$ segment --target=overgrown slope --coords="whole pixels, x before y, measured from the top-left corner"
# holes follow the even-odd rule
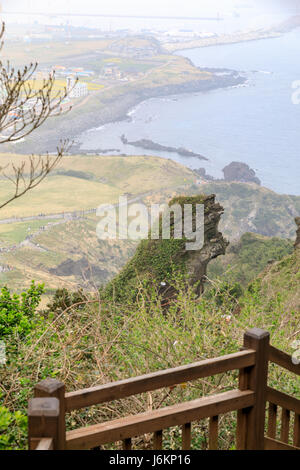
[[[266,237],[258,234],[250,233],[245,233],[238,242],[232,242],[227,249],[226,254],[212,261],[208,267],[208,278],[211,280],[220,279],[232,283],[238,282],[245,287],[256,277],[260,274],[267,265],[279,260],[293,252],[293,243],[291,240],[273,237]]]

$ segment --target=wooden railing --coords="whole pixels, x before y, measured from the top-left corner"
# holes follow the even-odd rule
[[[131,450],[132,438],[153,432],[153,449],[163,449],[163,430],[175,426],[182,426],[182,449],[187,450],[191,448],[192,428],[191,423],[209,417],[209,449],[218,449],[219,416],[237,410],[236,448],[241,450],[286,449],[300,450],[300,400],[269,388],[267,384],[269,360],[300,376],[300,365],[293,364],[291,357],[269,345],[269,332],[255,328],[245,333],[243,351],[213,359],[206,360],[117,382],[73,392],[66,393],[64,384],[53,379],[46,379],[35,386],[33,399],[29,401],[29,450],[56,450],[89,449],[121,441],[125,450]],[[239,389],[174,405],[66,432],[65,425],[66,413],[99,404],[211,376],[239,369]],[[277,406],[282,408],[280,435],[277,439]],[[268,421],[268,434],[265,438],[265,414],[267,401],[269,402]],[[294,416],[293,444],[290,443],[290,422],[291,412]]]

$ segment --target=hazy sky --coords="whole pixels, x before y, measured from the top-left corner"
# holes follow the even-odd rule
[[[292,7],[300,3],[298,0],[195,0],[125,0],[110,0],[108,1],[98,0],[5,0],[0,0],[4,10],[11,11],[41,12],[58,13],[90,13],[117,14],[156,15],[197,16],[218,11],[230,10],[235,6],[255,6],[259,10],[268,8],[273,9]]]

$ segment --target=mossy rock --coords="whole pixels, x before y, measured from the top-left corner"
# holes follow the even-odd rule
[[[215,195],[208,196],[201,194],[196,196],[183,196],[173,198],[169,203],[169,207],[178,204],[183,209],[186,204],[192,205],[193,209],[192,223],[195,231],[195,209],[197,204],[204,205],[204,245],[200,250],[192,251],[186,251],[186,244],[187,240],[184,236],[180,239],[174,239],[174,217],[171,212],[170,223],[171,239],[162,239],[160,229],[160,238],[156,240],[150,239],[141,241],[133,257],[122,270],[107,286],[104,291],[104,296],[119,301],[127,299],[133,300],[138,293],[138,286],[141,282],[145,285],[155,285],[164,298],[167,291],[169,296],[175,294],[174,289],[170,289],[169,280],[174,278],[174,274],[183,276],[189,279],[193,285],[202,284],[208,262],[219,255],[225,253],[227,243],[218,231],[218,224],[224,208],[215,203]],[[198,287],[198,292],[202,289]]]

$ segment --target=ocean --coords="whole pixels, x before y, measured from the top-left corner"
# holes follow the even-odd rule
[[[248,79],[247,86],[216,90],[206,93],[188,94],[151,99],[143,102],[129,112],[131,120],[112,123],[90,130],[79,137],[83,149],[110,148],[119,149],[120,153],[157,155],[176,160],[191,168],[204,167],[211,176],[222,177],[222,168],[233,161],[240,161],[248,164],[255,170],[263,185],[279,193],[300,195],[300,106],[292,103],[292,83],[300,79],[300,29],[279,38],[182,51],[180,54],[191,59],[196,66],[203,67],[229,68],[245,73]],[[131,142],[145,138],[167,146],[184,147],[209,158],[208,162],[167,153],[148,151],[122,144],[120,137],[123,133]]]

